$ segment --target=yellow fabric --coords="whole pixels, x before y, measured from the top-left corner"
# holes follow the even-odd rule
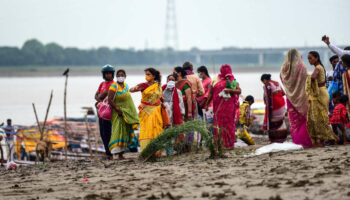
[[[249,135],[248,131],[248,127],[246,126],[242,126],[242,127],[238,129],[238,138],[242,140],[249,145],[254,145],[256,144],[252,137]]]
[[[330,126],[328,116],[328,108],[329,96],[327,90],[323,87],[318,87],[318,79],[314,80],[311,79],[311,76],[307,76],[305,89],[309,100],[309,105],[307,117],[307,128],[311,139],[313,144],[318,144],[317,140],[321,142],[328,140],[336,140],[336,137],[333,132]]]
[[[115,91],[119,92],[123,92],[124,88],[126,87],[126,83],[124,81],[124,85],[123,88],[117,86],[117,83],[115,82],[113,82],[110,87],[109,90],[114,91],[112,92],[117,92]],[[118,88],[118,91],[117,89]]]
[[[151,141],[150,139],[146,139],[144,140],[140,140],[140,148],[141,152],[144,150]]]
[[[240,110],[239,119],[239,124],[241,125],[245,124],[250,125],[251,123],[251,119],[247,119],[247,114],[246,116],[247,110],[250,106],[249,102],[245,101],[242,101],[244,102],[240,105],[239,112]]]
[[[34,129],[27,129],[23,130],[20,130],[20,133],[18,133],[18,136],[24,139],[15,142],[16,147],[15,149],[16,153],[19,153],[20,151],[20,147],[23,140],[24,144],[24,147],[26,152],[32,151],[35,150],[37,142],[40,140],[40,133],[38,130]],[[49,130],[48,133],[50,141],[54,142],[53,143],[52,147],[53,149],[57,148],[61,148],[65,146],[65,141],[64,137],[60,135],[55,131]],[[44,133],[44,138],[46,137]]]
[[[160,104],[160,100],[162,97],[162,90],[158,83],[154,83],[154,84],[145,89],[142,93],[141,105],[139,107],[140,111],[142,110],[148,114],[151,114],[155,108],[159,106]],[[152,105],[147,105],[144,103],[150,104]]]
[[[347,75],[348,73],[350,76],[350,70],[348,70],[348,71],[342,74],[342,78],[344,91],[344,94],[348,96],[349,98],[350,96],[350,83],[348,82]],[[346,105],[348,115],[350,116],[350,101],[348,101]]]
[[[319,70],[319,74],[316,80],[317,80],[318,83],[325,83],[326,81],[326,77],[324,68],[320,65],[318,65],[315,67]]]
[[[161,104],[155,105],[156,106],[151,105],[147,105],[143,103],[139,106],[140,132],[139,139],[141,144],[142,144],[142,140],[152,140],[162,133],[163,129],[163,122],[161,114]],[[160,84],[156,83],[150,86],[142,92],[142,102],[146,102],[149,104],[154,104],[160,101],[160,100],[162,96],[162,90],[159,85]],[[142,146],[141,149],[142,151]]]

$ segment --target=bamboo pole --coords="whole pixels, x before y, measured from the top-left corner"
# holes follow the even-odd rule
[[[40,124],[38,118],[35,105],[36,104],[32,103],[33,108],[36,120],[39,132],[40,132],[40,140],[42,140],[43,135]]]
[[[67,161],[67,150],[68,152],[67,145],[68,136],[67,129],[67,121],[66,104],[67,89],[67,85],[69,70],[69,68],[62,74],[65,75],[66,79],[65,80],[64,97],[64,125],[65,141],[65,158]]]
[[[94,132],[95,140],[95,146],[96,148],[95,157],[97,157],[97,151],[99,138],[97,133],[99,132],[100,128],[99,124],[98,109],[96,109],[95,118],[96,116],[96,128]]]
[[[90,134],[91,134],[90,131],[89,125],[88,122],[87,113],[85,116],[85,120],[86,128],[88,136],[88,143],[89,147],[90,159],[92,159],[92,151]]]
[[[43,124],[42,131],[43,133],[41,135],[41,141],[43,136],[43,135],[45,132],[45,128],[47,119],[51,104],[53,96],[53,90],[51,90],[51,93],[50,98],[46,112],[45,119]],[[48,138],[48,131],[46,135]]]

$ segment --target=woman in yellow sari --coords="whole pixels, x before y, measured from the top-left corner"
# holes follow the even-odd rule
[[[328,116],[329,96],[328,92],[326,88],[326,75],[325,70],[320,59],[319,53],[315,51],[310,51],[308,57],[309,63],[315,67],[312,75],[307,77],[305,90],[309,101],[309,106],[307,116],[307,127],[312,143],[314,147],[322,147],[326,141],[334,140],[338,140],[338,139],[333,132],[330,126]]]
[[[153,68],[147,68],[145,71],[146,76],[145,78],[147,82],[146,83],[142,83],[130,89],[130,92],[135,92],[142,91],[142,96],[141,103],[139,107],[140,131],[139,139],[140,143],[141,151],[155,138],[162,133],[163,129],[163,122],[161,114],[161,109],[162,89],[160,84],[161,80],[160,72]]]

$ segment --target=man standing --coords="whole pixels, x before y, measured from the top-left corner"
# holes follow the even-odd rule
[[[333,76],[334,70],[336,66],[336,65],[339,61],[339,57],[337,55],[333,55],[329,60],[332,66],[332,70],[328,71],[326,77],[327,75],[326,85],[328,89],[328,87],[330,82],[333,81]]]
[[[16,133],[14,127],[12,125],[12,121],[11,119],[7,119],[7,126],[3,127],[4,130],[6,134],[8,143],[11,144],[11,142],[13,139],[13,137]]]

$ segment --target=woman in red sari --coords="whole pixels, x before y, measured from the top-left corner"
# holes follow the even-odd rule
[[[261,80],[264,84],[264,101],[266,106],[265,109],[265,115],[263,129],[268,131],[269,138],[271,143],[277,142],[281,143],[285,141],[287,137],[287,131],[286,126],[284,120],[286,112],[286,108],[285,107],[286,103],[284,97],[285,93],[278,82],[271,80],[271,74],[262,74]]]
[[[214,129],[214,137],[217,138],[220,131],[221,138],[223,139],[222,144],[226,149],[233,149],[235,140],[235,114],[239,104],[238,101],[241,90],[238,83],[235,88],[226,88],[226,81],[228,80],[231,82],[235,80],[231,67],[227,64],[223,64],[220,69],[220,74],[214,79],[211,87],[209,92],[208,99],[205,106],[206,109],[213,99],[213,105],[214,117],[213,121]],[[227,93],[231,94],[230,98],[226,100],[219,95],[223,90]]]

